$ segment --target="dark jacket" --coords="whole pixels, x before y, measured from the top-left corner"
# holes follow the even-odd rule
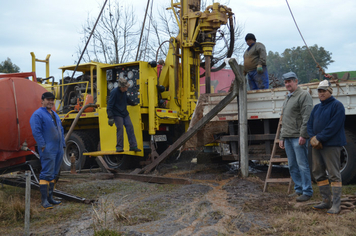
[[[346,138],[344,129],[345,117],[345,109],[342,103],[336,99],[332,96],[324,101],[322,101],[314,107],[310,116],[307,127],[309,136],[312,137],[316,135],[317,140],[321,142],[323,146],[342,146],[346,145]]]
[[[129,115],[129,113],[127,110],[127,105],[135,105],[135,103],[130,100],[127,96],[127,92],[121,92],[120,88],[118,87],[111,91],[109,99],[107,106],[107,110],[108,118],[110,119],[116,117],[114,116],[125,117]]]
[[[306,91],[299,87],[297,88],[289,98],[288,95],[285,101],[284,100],[283,109],[282,126],[280,136],[281,141],[285,138],[297,138],[301,137],[305,138],[309,138],[307,131],[307,124],[311,112],[313,107],[313,103],[311,95]]]

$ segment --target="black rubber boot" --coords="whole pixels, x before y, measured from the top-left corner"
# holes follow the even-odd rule
[[[341,196],[342,191],[342,187],[332,187],[333,197],[333,203],[331,209],[327,211],[327,214],[338,214],[340,212]]]
[[[331,205],[331,196],[330,185],[325,185],[323,186],[319,186],[320,195],[322,196],[322,202],[319,204],[315,206],[313,206],[313,209],[319,210],[324,209],[330,209]]]
[[[47,209],[51,209],[54,207],[48,202],[47,198],[48,192],[48,185],[46,184],[42,184],[40,185],[41,199],[42,203],[41,204],[43,208]]]
[[[51,182],[49,184],[48,198],[48,202],[53,205],[60,205],[61,203],[61,201],[55,201],[53,198],[54,184],[55,183]]]

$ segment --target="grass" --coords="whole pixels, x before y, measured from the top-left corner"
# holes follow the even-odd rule
[[[256,226],[252,227],[248,232],[247,235],[269,235],[292,236],[316,235],[339,236],[348,236],[355,235],[356,229],[354,222],[356,215],[356,210],[349,213],[334,216],[326,214],[326,210],[318,211],[312,209],[310,205],[305,204],[303,205],[293,204],[294,201],[286,197],[285,201],[280,199],[278,203],[271,201],[269,206],[271,214],[269,218],[270,227],[264,228]],[[287,185],[276,184],[269,187],[269,193],[284,194],[286,195]],[[314,192],[313,196],[309,202],[319,202],[321,199],[317,184],[313,184],[313,188]],[[354,195],[356,191],[356,185],[347,185],[343,187],[343,195],[353,194]]]
[[[0,227],[0,235],[18,235],[18,232],[23,232],[25,209],[25,189],[6,185],[3,185],[0,189],[0,223],[2,227]],[[49,225],[58,224],[59,222],[66,221],[70,218],[73,219],[80,219],[82,212],[89,208],[90,206],[79,203],[66,202],[64,205],[58,206],[51,210],[46,210],[41,207],[40,202],[40,195],[39,191],[31,190],[31,206],[30,210],[31,228],[36,228],[45,225]]]
[[[350,73],[350,79],[355,79],[356,77],[356,71],[343,71],[341,72],[333,72],[329,74],[337,73],[335,74],[337,74],[339,79],[341,79],[345,72],[346,73]]]

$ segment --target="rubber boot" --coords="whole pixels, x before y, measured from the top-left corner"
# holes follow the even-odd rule
[[[42,200],[41,204],[43,208],[47,209],[51,209],[54,207],[48,202],[47,198],[48,192],[48,184],[41,184],[40,186],[41,198],[41,202]]]
[[[329,185],[319,186],[319,188],[320,194],[322,198],[322,202],[319,204],[315,206],[313,206],[313,209],[319,210],[324,209],[330,209],[331,207],[331,196],[330,185],[328,184]]]
[[[60,205],[61,203],[61,201],[55,201],[53,198],[54,184],[55,186],[54,182],[50,182],[49,184],[48,201],[50,204],[55,205]]]
[[[327,212],[327,214],[338,214],[340,212],[341,196],[342,191],[342,187],[332,187],[333,197],[333,202],[332,206]]]

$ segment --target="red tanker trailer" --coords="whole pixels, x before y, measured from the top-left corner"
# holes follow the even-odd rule
[[[35,145],[36,143],[33,137],[29,121],[33,112],[41,106],[41,95],[48,90],[36,83],[36,76],[34,72],[28,73],[0,74],[0,169],[1,173],[8,172],[11,167],[22,166],[27,160],[25,159],[33,154],[30,150],[35,151]],[[27,78],[32,76],[32,80]]]

